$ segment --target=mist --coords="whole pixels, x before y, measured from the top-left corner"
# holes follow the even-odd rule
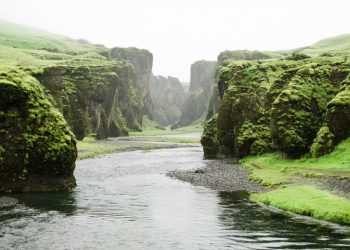
[[[342,0],[302,0],[270,0],[266,1],[254,0],[135,0],[122,1],[99,0],[1,0],[0,5],[0,18],[6,20],[25,25],[40,28],[55,33],[66,35],[73,38],[84,38],[94,43],[99,43],[111,47],[128,47],[133,46],[147,49],[154,54],[154,65],[153,70],[155,74],[176,76],[184,82],[189,82],[190,65],[195,61],[200,59],[215,60],[221,51],[228,50],[248,49],[255,50],[277,50],[290,49],[310,45],[324,38],[349,32],[350,15],[348,15],[350,7],[350,1]]]

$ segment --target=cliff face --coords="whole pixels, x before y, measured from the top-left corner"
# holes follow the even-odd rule
[[[275,55],[264,52],[258,51],[241,50],[231,51],[226,51],[222,52],[218,55],[217,62],[217,67],[215,75],[214,86],[209,105],[206,120],[210,119],[213,116],[218,113],[219,108],[221,103],[220,101],[223,97],[223,93],[227,90],[227,86],[224,82],[218,83],[223,80],[218,77],[220,73],[221,74],[225,74],[225,72],[220,72],[221,70],[225,70],[225,68],[230,62],[235,61],[243,61],[262,60],[271,59],[277,56]],[[230,71],[228,71],[227,74],[230,74]]]
[[[171,77],[170,76],[166,78],[162,76],[154,76],[152,75],[150,83],[150,96],[153,104],[152,113],[153,120],[164,126],[167,126],[174,123],[179,120],[181,113],[181,109],[184,103],[186,96],[186,94],[180,82],[177,78]]]
[[[108,137],[119,136],[128,134],[128,129],[137,130],[141,130],[142,122],[142,111],[143,107],[142,102],[137,91],[136,78],[133,68],[128,62],[116,62],[108,65],[98,66],[80,66],[76,67],[70,66],[57,66],[44,68],[42,72],[35,74],[35,77],[47,88],[54,99],[53,102],[62,113],[78,139],[83,139],[88,133],[96,133],[98,138],[102,139]]]
[[[198,61],[191,65],[191,70],[190,87],[189,91],[188,96],[183,106],[180,119],[172,128],[176,128],[185,126],[189,125],[193,122],[201,118],[207,110],[212,92],[214,82],[214,78],[215,70],[217,66],[216,62],[201,60],[203,61]]]
[[[237,157],[242,157],[277,150],[282,152],[286,157],[296,158],[310,151],[315,156],[319,156],[330,151],[342,140],[349,136],[349,122],[348,115],[350,111],[348,89],[348,76],[350,72],[349,64],[345,63],[343,58],[331,57],[319,57],[300,60],[282,60],[270,62],[246,61],[232,62],[218,71],[218,92],[221,97],[221,105],[218,112],[206,125],[202,141],[206,156],[212,156],[221,153]]]
[[[134,48],[112,48],[109,52],[108,58],[116,60],[125,60],[130,62],[133,66],[136,74],[137,80],[138,91],[144,105],[144,114],[151,118],[152,110],[152,103],[150,95],[150,81],[152,74],[153,59],[153,55],[147,50]]]
[[[75,179],[73,175],[77,154],[75,137],[60,113],[52,106],[39,82],[24,71],[12,69],[8,70],[0,69],[0,192],[27,192],[69,190],[76,186]]]

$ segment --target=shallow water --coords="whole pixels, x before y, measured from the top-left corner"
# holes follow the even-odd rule
[[[171,179],[164,174],[168,171],[178,169],[186,169],[202,167],[208,162],[202,159],[203,154],[202,148],[182,148],[127,152],[79,161],[75,173],[78,185],[77,190],[69,193],[25,194],[13,196],[21,201],[15,208],[0,210],[0,249],[283,249],[350,249],[350,228],[327,224],[303,217],[298,217],[272,210],[249,201],[246,193],[219,192]]]

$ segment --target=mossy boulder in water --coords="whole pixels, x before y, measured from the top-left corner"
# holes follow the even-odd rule
[[[47,98],[39,82],[34,78],[24,72],[17,70],[4,70],[0,70],[0,192],[56,191],[61,190],[70,190],[76,186],[75,179],[73,175],[77,153],[75,138],[60,112],[54,108]]]

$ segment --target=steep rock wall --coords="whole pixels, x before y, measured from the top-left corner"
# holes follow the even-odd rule
[[[167,78],[162,76],[154,76],[152,75],[150,83],[150,96],[153,104],[152,113],[153,120],[164,126],[167,126],[172,124],[179,120],[181,113],[181,109],[184,103],[186,96],[186,94],[179,80],[176,78],[169,76]]]
[[[136,74],[137,80],[138,91],[144,105],[144,114],[151,118],[152,110],[152,101],[150,95],[150,81],[152,74],[153,59],[153,55],[148,50],[133,48],[134,47],[126,48],[122,48],[114,47],[109,52],[108,58],[116,60],[125,60],[130,62],[133,66]]]
[[[176,128],[186,126],[201,118],[205,113],[208,109],[208,107],[212,93],[214,82],[214,76],[217,63],[212,61],[206,61],[202,60],[198,61],[191,65],[191,70],[190,87],[188,95],[186,100],[183,106],[180,119],[177,123],[172,126],[172,128]]]
[[[143,105],[138,93],[136,82],[136,76],[132,66],[126,61],[112,63],[100,66],[95,65],[87,66],[62,66],[46,67],[41,71],[33,74],[48,90],[53,97],[52,101],[62,113],[78,139],[83,139],[88,133],[96,133],[99,139],[116,136],[127,135],[128,129],[140,131],[142,126],[142,115]]]
[[[207,156],[211,156],[222,153],[240,158],[249,155],[253,155],[276,150],[281,151],[287,158],[296,158],[310,151],[313,155],[318,156],[331,151],[334,146],[349,135],[349,120],[346,115],[349,111],[349,96],[346,89],[348,76],[350,72],[350,68],[343,58],[331,57],[320,57],[300,60],[282,60],[270,62],[251,61],[231,62],[226,67],[222,67],[218,73],[218,91],[222,98],[216,121],[208,123],[205,129],[204,137],[214,137],[207,131],[216,131],[215,138],[203,138],[202,142]],[[217,142],[216,146],[211,144],[211,142]],[[214,153],[213,148],[217,149]]]

